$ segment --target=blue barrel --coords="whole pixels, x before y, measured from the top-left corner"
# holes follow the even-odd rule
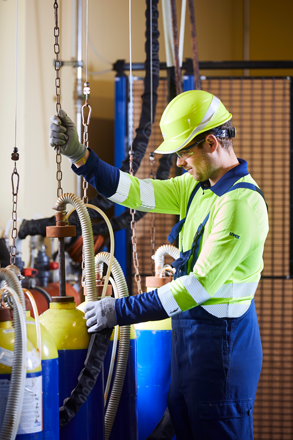
[[[131,326],[131,330],[129,354],[125,378],[119,405],[109,440],[137,440],[137,404],[136,363],[136,334],[133,326]],[[109,347],[104,362],[104,371],[105,385],[107,380],[111,357],[114,337],[114,331],[113,331]],[[116,358],[116,360],[119,347],[119,338],[118,340]],[[112,382],[115,374],[115,366],[114,368]],[[111,392],[111,386],[110,388],[110,394]]]

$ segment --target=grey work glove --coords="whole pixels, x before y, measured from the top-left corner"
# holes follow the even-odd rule
[[[63,155],[68,157],[71,163],[76,163],[80,161],[86,154],[87,149],[84,145],[79,142],[76,126],[63,109],[59,109],[58,116],[53,116],[49,119],[52,123],[50,126],[50,145],[56,150],[56,146],[60,146],[60,153]]]
[[[110,328],[117,325],[117,321],[115,313],[115,304],[116,298],[107,297],[100,300],[87,303],[84,309],[86,321],[86,325],[89,327],[88,332],[91,333],[102,330],[105,328]]]

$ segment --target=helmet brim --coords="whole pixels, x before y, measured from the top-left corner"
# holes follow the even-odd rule
[[[217,127],[227,122],[232,118],[232,114],[229,113],[229,116],[224,118],[223,122],[218,122],[216,126],[211,125],[207,128],[203,128],[205,129],[198,131],[198,126],[182,144],[182,142],[170,141],[166,141],[162,142],[159,146],[154,152],[158,154],[171,154],[176,152],[182,149],[198,135]]]

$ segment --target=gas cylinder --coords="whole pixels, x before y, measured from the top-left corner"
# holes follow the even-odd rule
[[[42,417],[42,372],[40,358],[37,352],[37,347],[34,341],[27,338],[27,370],[25,384],[25,390],[21,416],[16,439],[19,440],[38,440],[43,439],[43,434],[42,430],[43,426]],[[12,325],[11,309],[0,308],[0,427],[2,424],[8,396],[11,377],[14,345],[14,329]]]
[[[167,407],[167,399],[171,377],[171,317],[164,320],[135,324],[137,340],[137,401],[138,423],[138,440],[145,440],[152,432],[161,419]],[[146,280],[147,291],[151,291],[162,286],[172,281],[172,277],[147,277]]]
[[[110,435],[109,440],[137,440],[137,387],[136,378],[137,374],[136,361],[136,333],[134,327],[131,325],[131,332],[129,348],[129,354],[124,382],[121,396],[114,423]],[[106,384],[110,365],[114,336],[114,331],[113,331],[104,363],[104,379]],[[119,348],[119,338],[118,336],[117,353]],[[115,367],[114,367],[112,379],[114,377],[115,371]],[[111,392],[111,386],[110,388],[109,396]]]
[[[127,364],[126,372],[119,404],[109,439],[110,440],[137,440],[137,389],[136,378],[137,374],[136,361],[136,335],[134,326],[131,326],[131,331],[129,345],[129,354]],[[110,342],[104,362],[104,382],[106,385],[110,366],[114,337],[114,329],[111,336]],[[96,284],[98,295],[101,295],[104,285],[102,280],[97,280]],[[87,302],[86,289],[84,289],[85,295],[85,301],[78,306],[78,308],[82,313]],[[112,292],[112,286],[108,284],[106,294],[107,296],[111,296]],[[109,390],[108,396],[110,396],[116,367],[114,367],[111,386]],[[119,330],[118,342],[116,352],[116,361],[119,347],[120,332]]]
[[[52,338],[46,328],[40,323],[41,333],[41,339],[42,349],[41,353],[43,384],[43,440],[59,440],[59,379],[58,358],[58,354],[56,346]],[[26,298],[26,310],[27,336],[30,341],[36,344],[36,333],[35,320],[30,315],[31,306],[29,302]]]
[[[67,296],[61,296],[57,297],[53,297],[48,310],[41,315],[40,321],[46,328],[49,332],[56,345],[59,356],[59,406],[63,406],[63,400],[70,396],[72,390],[76,387],[81,370],[83,369],[90,337],[87,331],[83,312],[76,309],[76,304],[73,297]],[[75,416],[67,425],[60,429],[60,440],[104,440],[104,407],[102,374],[100,374],[94,387],[87,400]]]

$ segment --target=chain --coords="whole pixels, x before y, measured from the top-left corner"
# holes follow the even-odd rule
[[[91,114],[92,110],[90,105],[88,103],[88,99],[90,92],[90,86],[89,82],[85,81],[84,86],[83,92],[86,97],[85,99],[85,103],[82,107],[82,123],[84,128],[83,133],[83,143],[88,149],[89,145],[88,130],[90,122]],[[83,201],[86,205],[88,202],[87,191],[88,187],[88,183],[84,178],[83,180],[83,191],[84,189]],[[85,108],[88,108],[88,112],[87,119],[85,122]]]
[[[13,172],[11,176],[12,188],[12,199],[13,203],[12,214],[12,231],[11,233],[12,243],[10,255],[10,264],[15,266],[16,258],[16,240],[18,232],[17,227],[17,203],[18,199],[19,181],[19,175],[17,171],[16,162],[19,158],[18,150],[15,146],[11,155],[11,159],[14,160],[14,167]]]
[[[137,285],[138,293],[142,293],[141,282],[141,277],[139,271],[139,264],[137,250],[137,246],[136,225],[135,216],[136,210],[132,209],[130,209],[130,213],[132,218],[130,225],[132,231],[132,235],[131,239],[132,243],[132,249],[133,265],[135,270],[135,274],[134,277]],[[132,148],[129,152],[129,169],[130,173],[133,177],[134,174],[133,165],[133,156],[134,154]]]
[[[151,224],[150,233],[151,251],[151,255],[155,255],[155,232],[156,234],[155,225],[155,213],[151,213]],[[156,175],[153,169],[153,168],[155,164],[154,152],[150,152],[149,155],[150,168],[150,172],[148,177],[155,180],[156,179]],[[152,270],[154,274],[155,268],[155,263],[152,259]]]
[[[13,201],[12,210],[12,230],[11,235],[12,241],[12,245],[10,249],[10,264],[15,266],[16,260],[16,240],[18,232],[17,227],[17,208],[19,185],[19,175],[17,171],[16,163],[19,159],[19,155],[17,147],[16,148],[17,142],[17,77],[18,55],[18,0],[16,2],[16,39],[15,62],[15,144],[10,159],[14,161],[14,166],[13,171],[11,176],[12,190],[12,203]]]
[[[59,40],[60,30],[58,24],[58,4],[57,0],[55,0],[53,5],[54,9],[55,24],[54,31],[55,42],[54,43],[54,52],[56,57],[55,62],[55,68],[56,76],[55,80],[56,96],[56,114],[58,115],[59,111],[61,108],[60,98],[61,94],[60,66],[59,56],[60,50]],[[58,198],[63,195],[63,190],[61,185],[62,177],[61,164],[62,160],[62,156],[60,152],[60,146],[56,146],[56,156],[57,170],[56,174],[57,186],[57,196]]]

